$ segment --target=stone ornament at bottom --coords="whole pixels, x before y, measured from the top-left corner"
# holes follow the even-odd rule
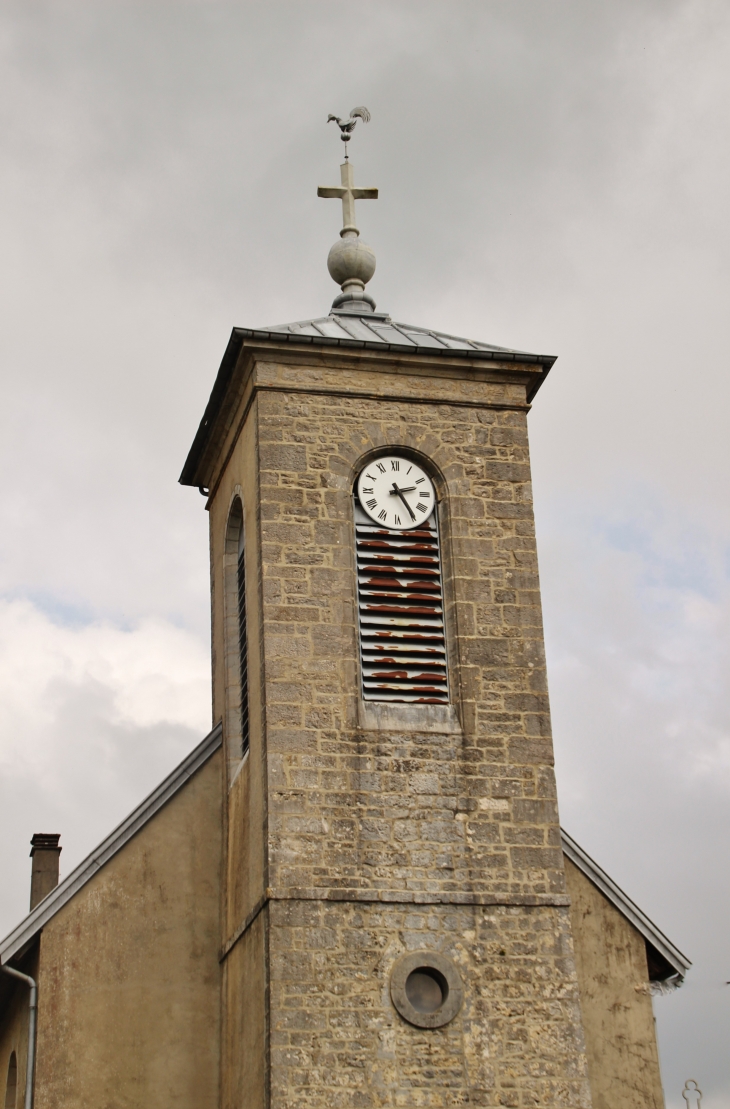
[[[419,951],[402,956],[397,960],[391,972],[390,990],[393,1003],[399,1014],[409,1023],[420,1028],[435,1029],[443,1026],[453,1019],[460,1010],[463,1000],[463,984],[456,966],[451,959],[435,952]]]

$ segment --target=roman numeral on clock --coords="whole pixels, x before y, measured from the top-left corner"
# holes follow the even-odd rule
[[[374,509],[378,505],[377,499],[373,497],[369,499],[366,503],[370,509]]]

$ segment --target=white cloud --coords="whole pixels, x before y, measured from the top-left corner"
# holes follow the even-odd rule
[[[208,715],[209,662],[205,646],[190,633],[157,619],[142,620],[134,629],[124,630],[106,621],[78,627],[55,623],[29,600],[0,601],[0,728],[7,737],[19,719],[35,729],[45,726],[55,717],[57,693],[50,692],[62,685],[70,687],[92,682],[109,688],[113,694],[112,723],[145,726],[164,722],[204,728]]]

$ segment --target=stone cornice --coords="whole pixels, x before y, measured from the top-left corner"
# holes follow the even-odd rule
[[[495,401],[493,407],[528,407],[555,360],[554,356],[534,355],[513,351],[479,349],[463,350],[412,346],[406,350],[402,344],[372,343],[367,341],[235,328],[232,333],[205,411],[179,479],[182,485],[209,488],[220,469],[221,453],[256,361],[279,362],[291,365],[347,368],[391,375],[395,380],[406,375],[432,381],[437,378],[459,381],[520,383],[524,390],[522,403],[501,404]],[[344,393],[368,399],[403,399],[409,402],[485,406],[485,402],[455,397],[431,396],[425,388],[422,396],[406,395],[400,397],[397,389],[377,390],[356,387],[319,389],[315,387],[288,383],[285,391]],[[246,411],[257,388],[285,388],[271,383],[254,382],[246,402]]]

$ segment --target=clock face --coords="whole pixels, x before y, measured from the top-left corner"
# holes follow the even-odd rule
[[[387,455],[374,460],[365,467],[358,478],[357,491],[362,508],[375,523],[390,529],[405,530],[419,526],[426,521],[434,509],[436,500],[434,487],[428,475],[412,460],[396,455]]]

